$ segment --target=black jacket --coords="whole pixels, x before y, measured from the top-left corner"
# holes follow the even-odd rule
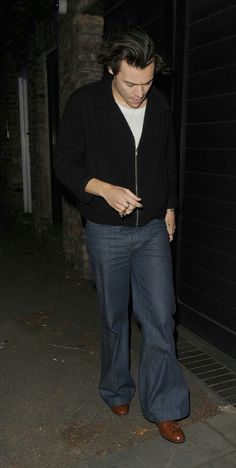
[[[66,106],[60,126],[56,148],[55,168],[58,178],[71,192],[75,194],[78,202],[78,208],[84,217],[96,223],[131,226],[143,225],[156,218],[164,218],[167,207],[175,208],[177,203],[176,188],[176,163],[175,146],[170,109],[163,95],[153,87],[149,91],[143,129],[135,162],[135,147],[134,138],[130,129],[112,94],[110,77],[105,77],[100,81],[86,86],[75,91],[71,96]],[[123,218],[100,197],[85,193],[84,188],[91,178],[96,178],[109,183],[127,188],[136,193],[142,198],[143,208]]]

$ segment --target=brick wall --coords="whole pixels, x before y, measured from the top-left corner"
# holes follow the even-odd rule
[[[19,119],[18,84],[17,79],[16,66],[7,53],[4,58],[3,66],[1,67],[0,86],[0,156],[0,189],[1,211],[5,211],[9,218],[12,218],[16,213],[20,215],[23,211],[22,169],[21,166],[21,149],[20,142]],[[6,125],[8,125],[9,133],[7,138]]]
[[[47,29],[45,35],[45,24],[43,23],[38,25],[35,36],[35,43],[34,52],[28,67],[29,119],[30,148],[31,164],[32,198],[32,209],[35,226],[38,234],[52,225],[51,200],[51,186],[50,163],[49,141],[48,118],[47,84],[46,63],[46,58],[48,46],[48,40]]]
[[[21,148],[19,102],[18,87],[18,77],[23,74],[28,77],[28,101],[29,133],[31,176],[33,217],[36,229],[39,233],[51,225],[51,207],[50,168],[48,138],[48,117],[46,69],[45,64],[47,48],[52,46],[53,34],[48,33],[54,29],[53,25],[49,28],[47,23],[40,23],[37,28],[28,63],[19,64],[13,55],[6,53],[4,57],[4,65],[1,70],[0,79],[0,131],[1,147],[0,170],[0,196],[2,209],[12,221],[20,222],[24,213]],[[6,137],[5,121],[7,120],[9,129],[9,138]]]
[[[47,84],[47,54],[58,46],[59,68],[59,91],[60,113],[62,113],[66,102],[69,96],[75,89],[92,81],[100,79],[102,72],[101,66],[97,64],[96,57],[103,35],[103,17],[79,13],[80,2],[76,0],[68,0],[68,12],[65,16],[56,15],[43,21],[37,25],[27,64],[24,65],[28,78],[29,134],[31,173],[32,203],[32,214],[35,226],[38,234],[52,226],[51,185]],[[1,73],[0,102],[1,100],[0,119],[1,156],[0,161],[1,178],[0,183],[0,195],[1,199],[15,218],[23,214],[23,197],[20,136],[20,129],[17,79],[21,70],[15,66],[11,57]],[[81,276],[90,279],[90,274],[84,240],[84,232],[83,223],[79,214],[75,207],[63,199],[63,231],[64,247],[66,259],[77,267]],[[10,134],[10,140],[6,140],[5,123],[8,118]]]
[[[77,2],[71,2],[71,9],[59,25],[59,35],[58,39],[59,47],[59,72],[61,113],[65,104],[72,91],[81,86],[101,78],[102,70],[96,61],[96,55],[102,39],[103,33],[103,18],[97,16],[81,15],[77,12],[75,7]],[[63,235],[66,258],[76,266],[79,270],[80,275],[86,278],[90,278],[90,273],[87,255],[84,242],[84,231],[83,222],[76,208],[64,201],[63,206]]]

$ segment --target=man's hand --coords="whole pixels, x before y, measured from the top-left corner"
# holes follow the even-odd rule
[[[173,239],[174,233],[176,228],[175,219],[175,214],[174,210],[169,209],[168,208],[166,212],[165,221],[166,225],[169,236],[170,243]]]
[[[113,185],[102,181],[98,179],[92,178],[87,184],[85,188],[85,192],[103,197],[110,206],[118,212],[121,216],[125,216],[130,214],[137,208],[142,208],[141,198],[137,196],[132,192],[128,189],[123,187]]]
[[[102,192],[103,197],[109,205],[121,214],[127,215],[132,213],[135,208],[141,208],[142,206],[140,197],[138,197],[132,192],[129,189],[117,186],[112,185],[106,186]]]

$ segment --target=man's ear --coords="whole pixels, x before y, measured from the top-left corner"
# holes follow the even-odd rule
[[[114,73],[110,65],[108,68],[108,72],[113,75],[114,75]]]

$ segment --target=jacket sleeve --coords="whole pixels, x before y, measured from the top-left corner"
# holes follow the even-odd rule
[[[177,189],[177,169],[176,152],[176,148],[174,131],[171,114],[170,113],[169,126],[168,136],[167,151],[167,169],[169,181],[169,191],[167,204],[167,208],[176,208],[178,204]]]
[[[64,112],[59,128],[56,146],[54,165],[57,176],[61,183],[67,187],[78,199],[86,204],[94,197],[83,190],[89,180],[94,177],[88,166],[88,163],[86,157],[86,138],[84,128],[83,118],[78,99],[74,92],[69,99]]]

